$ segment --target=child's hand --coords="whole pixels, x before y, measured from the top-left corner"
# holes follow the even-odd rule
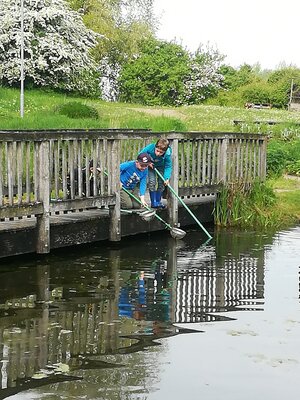
[[[169,185],[169,179],[167,179],[164,181],[164,185],[167,186]]]
[[[140,196],[140,198],[142,206],[147,207],[145,208],[149,207],[146,201],[145,200],[144,196]]]

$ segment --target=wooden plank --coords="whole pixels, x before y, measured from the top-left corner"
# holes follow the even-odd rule
[[[15,218],[34,215],[38,215],[43,214],[43,206],[41,202],[36,202],[38,203],[26,204],[18,204],[11,206],[1,206],[0,209],[0,219],[9,218]]]
[[[43,142],[40,146],[40,156],[38,168],[40,181],[39,183],[40,187],[40,199],[43,203],[43,214],[37,216],[37,236],[36,251],[38,254],[49,253],[50,251],[50,219],[49,221],[50,213],[50,187],[49,180],[50,176],[49,165],[49,155],[50,147],[49,142]]]
[[[30,202],[31,186],[31,171],[32,167],[31,154],[31,143],[27,141],[26,143],[25,141],[25,176],[26,174],[25,181],[25,186],[26,184],[25,193],[26,193],[25,198],[25,202],[28,203]]]
[[[14,157],[13,148],[14,143],[13,142],[9,142],[7,146],[7,172],[8,176],[7,180],[8,188],[8,204],[12,206],[14,202],[13,197],[13,184],[14,186],[13,177],[13,161]]]
[[[191,187],[179,188],[179,193],[180,197],[187,197],[200,195],[207,194],[211,194],[216,193],[220,191],[223,185],[221,184],[216,184],[214,185],[206,185],[201,187],[195,186],[196,187]]]
[[[170,184],[176,193],[178,193],[179,188],[178,184],[179,178],[178,173],[179,175],[179,143],[177,139],[170,141],[170,146],[172,147],[173,163],[173,169],[172,174],[170,180]],[[173,195],[168,197],[168,219],[171,226],[177,226],[178,224],[178,199],[174,196]],[[182,148],[183,147],[183,143],[181,143]]]
[[[87,198],[69,199],[65,200],[51,201],[50,206],[50,211],[51,213],[67,211],[76,210],[84,210],[90,208],[101,208],[105,206],[114,205],[116,202],[116,198],[115,193],[114,195],[96,196]]]
[[[209,184],[212,182],[212,178],[211,174],[212,168],[212,140],[208,141],[207,162],[207,170],[206,183]]]
[[[108,142],[109,147],[108,150],[111,156],[109,160],[110,168],[107,169],[111,172],[109,173],[111,188],[111,192],[115,193],[116,197],[115,204],[109,208],[110,214],[110,226],[109,237],[110,241],[121,241],[121,227],[120,204],[120,166],[120,142],[117,140],[113,141]]]
[[[25,143],[21,142],[17,142],[16,154],[17,156],[17,172],[16,170],[17,176],[17,203],[21,205],[22,201],[23,189],[22,191],[23,183],[23,144]]]
[[[201,184],[203,185],[206,184],[207,178],[206,172],[207,162],[207,141],[205,141],[203,142],[202,153],[202,180]]]
[[[191,156],[192,165],[191,176],[191,184],[193,187],[196,183],[196,175],[197,159],[195,155],[196,151],[195,150],[197,143],[196,141],[192,141],[191,143],[192,147]]]

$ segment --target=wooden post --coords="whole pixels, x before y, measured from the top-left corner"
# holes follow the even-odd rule
[[[43,204],[43,214],[37,216],[37,235],[36,252],[39,254],[50,253],[50,181],[49,183],[50,173],[49,163],[50,157],[50,145],[49,141],[44,141],[38,146],[39,152],[39,157],[37,158],[39,161],[37,166],[38,182],[38,201],[41,201]]]
[[[226,137],[224,137],[222,141],[220,154],[220,158],[219,162],[220,162],[219,174],[220,174],[218,178],[219,178],[219,182],[226,183],[227,177],[227,160],[228,142],[228,138]]]
[[[260,144],[260,158],[259,163],[260,165],[259,177],[263,182],[266,178],[266,161],[267,143],[267,138],[263,138]]]
[[[167,260],[167,282],[170,289],[169,290],[170,295],[169,316],[168,314],[169,319],[172,323],[176,323],[176,315],[177,293],[177,255],[176,240],[170,237],[168,241],[168,246],[169,250]]]
[[[109,161],[111,165],[109,176],[111,181],[111,190],[116,196],[116,201],[115,205],[109,207],[110,220],[109,241],[121,241],[121,226],[120,203],[120,140],[114,140],[112,143],[110,157],[108,157]]]
[[[178,139],[174,139],[171,143],[172,151],[172,163],[173,167],[172,174],[170,180],[170,184],[176,193],[178,193],[178,177],[179,166],[178,143]],[[172,195],[171,194],[168,198],[168,216],[170,225],[175,226],[179,225],[178,224],[178,201],[176,197]]]

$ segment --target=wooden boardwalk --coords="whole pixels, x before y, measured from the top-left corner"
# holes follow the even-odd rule
[[[189,132],[185,133],[156,133],[147,131],[127,130],[97,130],[27,131],[22,132],[0,131],[0,239],[2,243],[0,257],[35,252],[40,254],[49,253],[51,249],[103,240],[118,241],[125,236],[165,229],[159,221],[144,222],[136,215],[122,214],[120,208],[119,164],[126,160],[135,159],[139,150],[147,144],[162,136],[168,138],[172,147],[173,161],[173,172],[170,184],[179,195],[190,204],[194,211],[202,222],[211,222],[213,205],[216,195],[224,183],[237,182],[251,183],[255,179],[265,179],[266,169],[266,137],[261,135],[226,133]],[[167,201],[168,205],[167,210],[161,211],[163,218],[173,226],[184,226],[194,223],[179,206],[177,198],[171,195]],[[89,170],[90,161],[99,168],[96,180]]]

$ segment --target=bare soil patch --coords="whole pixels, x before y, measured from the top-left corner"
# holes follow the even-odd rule
[[[179,118],[183,120],[186,119],[186,116],[182,113],[180,111],[174,110],[164,109],[144,108],[133,108],[133,110],[141,112],[155,116],[163,116],[170,117]]]

